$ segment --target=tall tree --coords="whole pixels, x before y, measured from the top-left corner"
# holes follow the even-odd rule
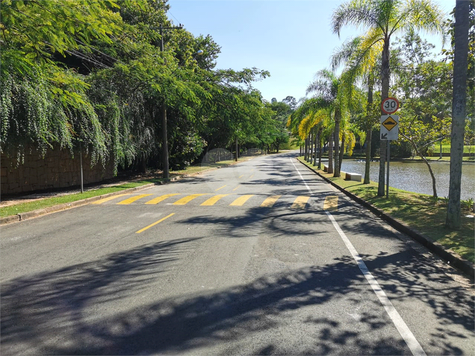
[[[375,107],[373,98],[374,96],[375,72],[379,69],[378,65],[381,52],[381,42],[374,43],[370,41],[371,37],[367,38],[363,37],[356,37],[342,45],[332,56],[332,69],[334,70],[343,63],[345,64],[345,74],[344,79],[349,90],[348,96],[353,95],[352,87],[355,82],[359,80],[363,81],[367,89],[366,108],[366,116],[361,126],[366,133],[366,150],[365,165],[364,184],[370,184],[371,144],[373,127],[376,122],[377,116],[374,109]]]
[[[381,90],[381,100],[386,99],[389,95],[390,71],[390,47],[391,39],[394,33],[408,30],[409,29],[420,29],[432,32],[440,32],[442,28],[442,13],[435,4],[428,0],[408,0],[404,1],[396,0],[352,0],[339,6],[334,12],[332,18],[332,25],[333,31],[339,35],[343,26],[349,24],[351,25],[362,26],[368,30],[366,35],[375,44],[379,42],[383,42],[382,57]],[[381,148],[381,155],[378,188],[378,196],[383,196],[385,191],[385,163],[386,157],[387,141],[382,141]]]
[[[343,92],[343,84],[342,80],[329,70],[321,70],[316,75],[316,80],[309,85],[307,89],[307,93],[313,92],[322,99],[325,107],[328,108],[332,115],[334,123],[334,138],[333,142],[334,146],[334,154],[335,165],[333,168],[333,173],[335,177],[339,177],[341,165],[340,162],[340,127],[345,110],[345,96]],[[330,152],[331,156],[333,152]]]
[[[466,115],[466,98],[467,78],[468,56],[468,44],[469,18],[470,8],[472,1],[462,0],[456,0],[454,35],[455,39],[454,60],[453,95],[452,110],[452,125],[451,136],[449,198],[446,220],[446,225],[451,228],[458,229],[461,225],[461,205],[460,201],[462,164],[464,139],[464,131]]]

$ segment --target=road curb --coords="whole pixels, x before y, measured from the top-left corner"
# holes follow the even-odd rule
[[[471,262],[466,260],[443,248],[444,247],[436,242],[431,241],[426,237],[397,219],[394,218],[390,215],[385,213],[371,204],[344,189],[322,175],[317,171],[297,159],[297,161],[320,177],[356,202],[369,210],[374,214],[384,220],[394,228],[399,231],[409,236],[414,240],[421,244],[434,253],[447,263],[461,271],[470,277],[473,282],[475,273],[475,267]]]

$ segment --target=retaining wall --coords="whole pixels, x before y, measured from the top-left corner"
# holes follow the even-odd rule
[[[72,156],[69,150],[55,148],[57,149],[48,150],[45,156],[35,149],[26,150],[24,157],[23,163],[18,165],[16,157],[11,157],[1,154],[1,184],[0,191],[2,195],[8,195],[24,193],[42,190],[71,187],[80,185],[80,165],[79,152]],[[91,159],[90,155],[83,154],[83,164],[84,184],[99,182],[114,177],[114,167],[112,162],[107,163],[105,167],[99,162],[95,166],[91,167]]]

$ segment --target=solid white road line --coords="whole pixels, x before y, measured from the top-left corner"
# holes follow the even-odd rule
[[[395,308],[385,293],[381,288],[379,284],[369,271],[364,261],[334,218],[328,211],[325,211],[330,220],[352,256],[356,262],[360,270],[370,285],[397,329],[403,339],[414,356],[426,356],[426,354],[417,340],[409,328]],[[291,161],[311,195],[312,192],[302,175],[295,165],[291,158]]]

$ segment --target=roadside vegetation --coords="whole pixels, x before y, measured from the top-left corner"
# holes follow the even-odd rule
[[[316,72],[315,81],[308,86],[307,94],[314,95],[304,99],[290,117],[287,124],[293,135],[300,138],[301,148],[306,161],[320,168],[323,148],[329,153],[328,170],[335,178],[339,178],[343,155],[351,156],[354,148],[365,149],[365,167],[364,182],[369,188],[371,181],[378,181],[377,197],[385,198],[385,164],[388,144],[393,159],[414,158],[420,159],[426,164],[432,180],[433,199],[437,201],[436,179],[430,163],[440,154],[440,143],[443,143],[442,153],[450,153],[450,158],[442,158],[451,162],[449,201],[446,218],[441,220],[454,229],[461,228],[460,213],[460,182],[462,160],[474,160],[475,156],[463,157],[463,153],[474,153],[475,133],[475,1],[457,1],[452,14],[443,14],[439,9],[436,1],[372,1],[350,0],[335,8],[332,19],[332,31],[339,34],[342,28],[349,25],[364,30],[362,34],[346,42],[336,50],[329,64],[332,70],[324,69]],[[382,115],[381,104],[386,97],[396,97],[400,103],[398,128],[399,136],[397,141],[381,140],[379,136],[380,119]],[[433,53],[434,45],[421,38],[420,31],[449,35],[450,46],[437,55]],[[376,157],[380,160],[378,177],[370,177],[370,162]]]
[[[266,69],[246,68],[239,70],[215,68],[221,48],[210,35],[194,35],[168,17],[168,0],[75,0],[21,1],[4,0],[0,7],[0,42],[2,49],[0,112],[0,153],[17,158],[20,165],[25,152],[35,149],[46,155],[50,148],[59,148],[71,151],[71,156],[81,153],[91,155],[93,164],[113,162],[116,169],[140,171],[165,169],[162,153],[167,146],[169,168],[177,170],[200,161],[207,152],[216,148],[225,148],[231,151],[257,147],[269,151],[277,151],[290,140],[285,123],[297,100],[291,96],[267,103],[252,84],[271,75]]]
[[[462,202],[461,228],[457,230],[448,228],[444,225],[447,206],[447,199],[435,199],[429,195],[403,191],[389,186],[389,198],[378,196],[377,191],[378,186],[376,182],[371,182],[367,185],[360,182],[345,180],[341,177],[334,177],[332,173],[324,172],[300,157],[299,160],[306,165],[314,169],[321,175],[337,185],[400,221],[409,227],[419,232],[431,241],[436,242],[467,260],[475,264],[475,248],[473,200]]]

